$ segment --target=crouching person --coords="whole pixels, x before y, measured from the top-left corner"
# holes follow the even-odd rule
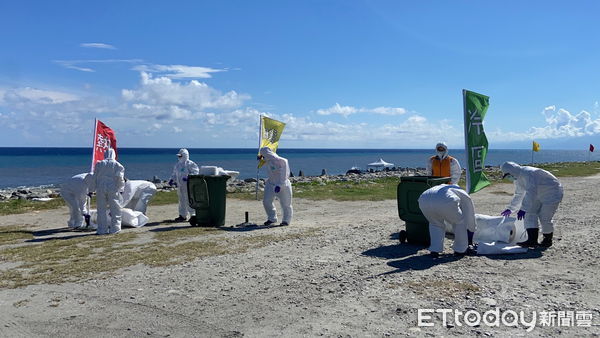
[[[143,180],[126,180],[123,193],[122,194],[121,206],[124,208],[128,208],[146,214],[148,204],[157,191],[156,185],[151,182]]]
[[[429,230],[431,242],[429,249],[432,257],[438,257],[443,251],[443,244],[445,236],[445,223],[451,224],[454,232],[454,242],[453,247],[455,255],[473,254],[475,251],[468,247],[472,244],[472,240],[476,225],[474,207],[473,203],[469,195],[457,185],[442,184],[433,187],[422,193],[418,200],[420,208],[429,223]]]

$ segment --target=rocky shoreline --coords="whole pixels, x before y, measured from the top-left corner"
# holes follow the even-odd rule
[[[315,182],[324,185],[330,182],[354,182],[358,183],[386,177],[419,176],[423,176],[426,172],[426,168],[395,168],[388,170],[372,172],[351,173],[335,175],[327,175],[323,169],[324,174],[319,176],[304,176],[302,175],[290,177],[291,183],[310,183]],[[45,201],[49,199],[60,197],[60,187],[54,186],[41,186],[37,187],[20,187],[16,188],[0,189],[0,202],[14,200],[22,200]],[[237,179],[228,181],[227,186],[227,193],[247,193],[254,192],[256,188],[256,178],[247,178],[242,180]],[[174,187],[169,186],[168,182],[156,178],[147,181],[153,182],[157,187],[158,191],[173,191]],[[494,167],[486,167],[485,172],[489,179],[496,180],[501,178],[501,173],[498,166]],[[264,178],[259,178],[259,189],[261,192],[264,188]],[[463,178],[465,174],[463,168]]]

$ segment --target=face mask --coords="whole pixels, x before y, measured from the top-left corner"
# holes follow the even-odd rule
[[[437,151],[437,156],[441,159],[443,159],[445,157],[446,153],[445,151]]]

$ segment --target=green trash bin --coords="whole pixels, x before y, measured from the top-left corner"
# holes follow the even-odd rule
[[[214,227],[223,226],[225,222],[226,200],[226,183],[230,176],[224,175],[220,176],[206,175],[188,175],[188,198],[189,206],[195,210],[196,215],[191,217],[189,221],[192,226],[199,226]]]
[[[400,219],[405,221],[406,231],[400,231],[400,241],[403,242],[407,241],[412,244],[417,244],[429,246],[430,242],[429,229],[428,222],[420,210],[418,203],[418,199],[423,192],[436,185],[449,183],[451,178],[447,177],[421,176],[402,176],[397,189],[398,210]]]

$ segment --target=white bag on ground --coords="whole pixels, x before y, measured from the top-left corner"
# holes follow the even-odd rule
[[[149,218],[141,212],[137,211],[127,208],[122,208],[121,222],[123,226],[136,227],[141,227],[147,224],[149,220]],[[90,229],[97,229],[97,209],[90,209]],[[110,215],[107,215],[108,220],[110,221]]]
[[[480,255],[508,254],[526,253],[529,249],[525,247],[521,247],[517,245],[506,243],[494,242],[488,243],[484,242],[480,242],[477,247],[477,254]]]
[[[496,216],[492,216],[477,214],[475,216],[477,227],[474,236],[474,242],[494,242],[513,243],[517,234],[517,231],[515,223],[516,219],[512,217]]]
[[[527,234],[522,220],[518,220],[514,217],[492,216],[477,214],[475,215],[477,226],[474,236],[474,242],[478,242],[477,255],[508,254],[525,253],[529,249],[521,247],[515,244],[527,240]]]
[[[137,227],[141,227],[147,224],[149,219],[146,215],[139,211],[135,211],[131,209],[127,208],[122,208],[122,224],[126,226]]]

